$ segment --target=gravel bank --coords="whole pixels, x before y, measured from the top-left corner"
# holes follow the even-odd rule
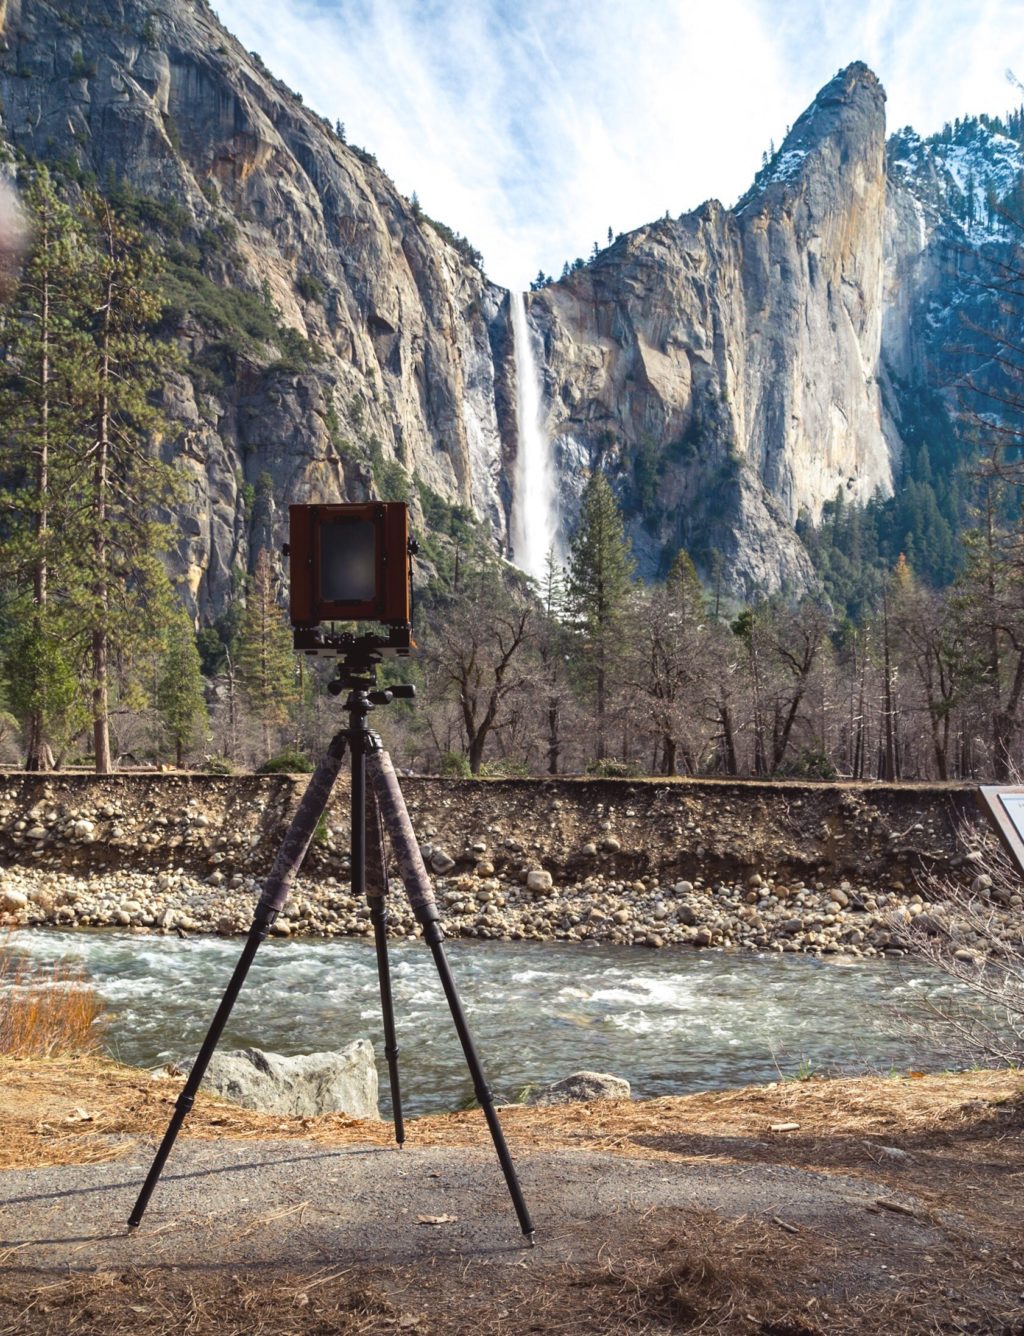
[[[503,940],[549,940],[872,955],[893,953],[892,916],[925,916],[924,924],[959,931],[948,904],[926,904],[913,879],[923,869],[951,873],[970,883],[974,871],[956,844],[956,824],[973,814],[973,791],[959,787],[600,781],[452,782],[409,778],[405,792],[450,935]],[[303,777],[29,776],[0,777],[0,920],[13,924],[134,928],[141,932],[245,932],[260,884],[304,781]],[[279,935],[368,935],[368,909],[349,894],[345,788],[339,790],[292,900],[274,930]],[[417,935],[418,929],[398,887],[390,900],[393,935]],[[992,906],[998,934],[1010,928],[1024,901],[1017,896]],[[964,951],[983,947],[960,928]]]

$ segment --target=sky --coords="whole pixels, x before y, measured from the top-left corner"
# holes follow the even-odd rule
[[[1024,100],[1006,70],[1024,78],[1024,0],[551,0],[213,0],[221,21],[320,114],[345,123],[348,141],[371,150],[404,194],[416,192],[424,211],[462,233],[482,252],[488,276],[505,286],[525,288],[539,270],[558,276],[564,260],[590,254],[593,243],[664,215],[676,215],[714,197],[730,205],[747,188],[772,140],[776,146],[821,86],[851,60],[865,60],[887,88],[889,129],[910,125],[925,135],[963,113],[1002,113]]]

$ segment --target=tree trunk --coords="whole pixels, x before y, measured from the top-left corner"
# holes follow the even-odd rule
[[[47,551],[49,496],[49,442],[50,346],[51,300],[48,265],[42,275],[40,314],[40,436],[36,465],[36,555],[34,577],[34,617],[37,636],[36,655],[43,651],[48,591],[48,555]],[[33,671],[39,671],[38,693],[27,723],[26,771],[37,772],[45,769],[45,728],[46,716],[45,669],[39,670],[33,664]],[[39,245],[44,249],[48,246],[49,236],[45,223]]]
[[[883,779],[893,783],[897,777],[897,770],[892,683],[888,613],[888,601],[886,597],[883,602],[884,716],[884,735],[885,743]]]
[[[109,732],[108,669],[108,629],[109,607],[108,566],[108,510],[110,438],[111,323],[114,296],[113,259],[112,253],[105,289],[105,303],[100,339],[100,377],[97,419],[97,438],[94,471],[95,560],[97,573],[94,591],[95,604],[92,643],[94,765],[97,774],[108,774],[112,772]]]
[[[558,697],[551,697],[548,701],[547,713],[548,735],[548,773],[556,776],[559,772],[559,762],[561,749],[560,734],[560,711]]]
[[[662,760],[661,773],[667,776],[674,776],[678,773],[677,766],[677,742],[667,733],[662,736]]]
[[[603,650],[599,650],[596,674],[597,737],[597,760],[604,760],[607,754],[604,733],[605,711],[605,693],[606,685],[603,658]]]
[[[722,728],[722,735],[725,757],[726,773],[734,776],[738,774],[738,766],[734,731],[729,706],[722,701],[719,705],[719,716]]]

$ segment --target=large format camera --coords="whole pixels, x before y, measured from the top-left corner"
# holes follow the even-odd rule
[[[355,504],[293,505],[289,508],[290,533],[285,552],[290,561],[290,617],[293,627],[295,649],[312,655],[347,655],[356,650],[380,654],[406,655],[415,647],[412,637],[411,557],[417,549],[409,537],[407,504],[394,502]],[[335,623],[368,622],[379,624],[379,631],[356,632],[337,629]]]

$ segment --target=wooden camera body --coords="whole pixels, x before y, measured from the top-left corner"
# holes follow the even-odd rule
[[[397,502],[372,502],[351,504],[293,505],[289,508],[290,617],[296,649],[312,654],[342,654],[350,652],[355,643],[375,642],[372,648],[382,653],[406,654],[414,647],[411,637],[411,576],[410,557],[414,548],[409,539],[407,504]],[[324,629],[326,623],[369,622],[381,624],[382,634],[356,637],[350,632]]]

